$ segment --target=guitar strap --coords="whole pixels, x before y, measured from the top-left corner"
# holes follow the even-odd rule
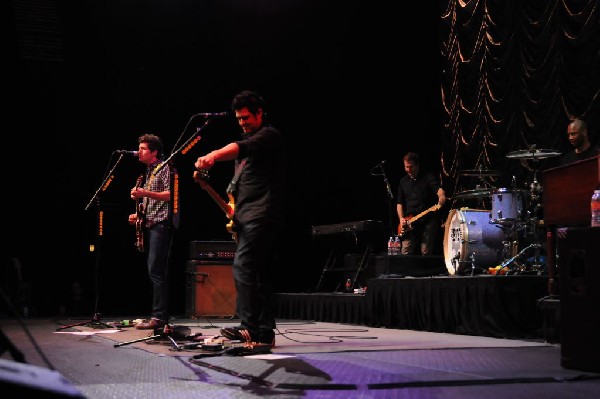
[[[234,190],[242,170],[245,166],[248,158],[244,158],[238,165],[236,169],[235,173],[232,179],[227,188],[227,193],[232,194]]]

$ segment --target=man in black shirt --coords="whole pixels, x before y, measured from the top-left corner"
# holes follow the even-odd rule
[[[446,198],[440,183],[431,172],[420,171],[418,154],[410,152],[404,156],[404,168],[408,175],[400,179],[397,196],[397,212],[399,219],[398,233],[402,240],[401,255],[431,255],[434,249],[438,231],[441,227],[437,212],[445,202]]]
[[[242,323],[238,327],[223,328],[220,333],[227,338],[246,342],[247,351],[242,354],[269,352],[275,341],[275,321],[272,309],[271,271],[276,259],[276,241],[282,230],[284,210],[284,186],[285,160],[284,141],[280,132],[265,120],[264,102],[260,94],[250,91],[243,91],[235,96],[232,103],[232,109],[242,130],[241,140],[230,143],[197,159],[195,166],[199,171],[209,170],[217,161],[235,160],[236,170],[229,189],[234,201],[233,229],[237,238],[237,246],[233,264],[233,272],[237,296],[236,311]]]
[[[562,157],[561,161],[561,165],[565,165],[574,162],[590,158],[600,154],[600,148],[591,144],[589,137],[587,123],[581,119],[575,119],[569,123],[567,130],[568,139],[573,149],[573,150]]]

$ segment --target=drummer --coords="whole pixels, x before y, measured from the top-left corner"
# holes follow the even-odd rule
[[[561,164],[564,165],[574,162],[590,158],[600,154],[600,147],[592,145],[589,136],[587,123],[581,119],[575,119],[570,122],[567,128],[567,135],[569,142],[573,149],[561,158]]]
[[[403,158],[405,171],[407,175],[400,180],[397,195],[397,212],[399,219],[398,233],[402,240],[401,255],[432,255],[441,224],[438,210],[443,206],[446,200],[445,193],[438,179],[430,172],[420,171],[419,155],[410,151]],[[417,220],[416,215],[422,215]]]

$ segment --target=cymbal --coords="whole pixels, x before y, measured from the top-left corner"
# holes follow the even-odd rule
[[[468,199],[486,197],[491,195],[492,191],[492,189],[475,189],[471,190],[466,190],[455,194],[454,197],[456,199]]]
[[[470,170],[462,170],[460,171],[460,175],[465,176],[477,176],[481,177],[488,176],[492,177],[495,176],[502,176],[501,172],[493,170],[485,170],[474,169]]]
[[[548,149],[532,149],[530,150],[520,150],[511,152],[506,155],[507,158],[518,159],[543,159],[558,156],[562,153],[552,150]]]

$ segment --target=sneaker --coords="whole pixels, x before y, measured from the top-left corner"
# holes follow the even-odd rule
[[[239,326],[234,327],[227,327],[220,330],[222,336],[226,338],[231,340],[235,340],[245,342],[249,342],[253,341],[252,336],[249,330]]]
[[[262,354],[266,354],[271,353],[272,345],[266,343],[254,342],[247,342],[242,346],[234,346],[225,350],[222,354],[233,356],[244,356]]]
[[[151,318],[150,320],[141,322],[136,324],[135,327],[137,329],[155,329],[164,327],[166,323],[163,321],[159,319],[155,318]]]
[[[261,330],[259,334],[259,338],[258,342],[260,343],[267,344],[271,345],[271,347],[275,347],[275,334],[273,330]]]

